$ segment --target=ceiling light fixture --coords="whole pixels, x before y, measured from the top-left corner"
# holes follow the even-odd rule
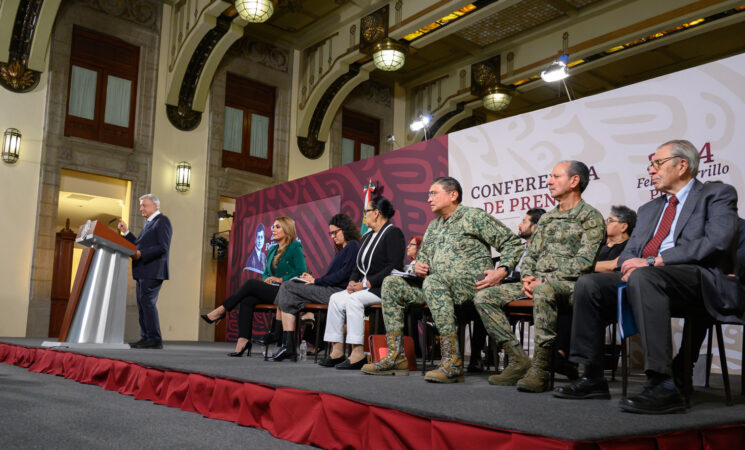
[[[482,98],[482,104],[484,108],[493,111],[500,111],[506,109],[509,105],[514,93],[512,90],[500,85],[488,89],[486,94]]]
[[[241,18],[251,23],[261,23],[267,21],[272,15],[274,11],[274,6],[270,0],[235,0],[235,7]]]
[[[373,59],[375,67],[384,71],[395,71],[400,69],[405,65],[406,50],[406,46],[389,38],[385,38],[374,46],[373,51]]]

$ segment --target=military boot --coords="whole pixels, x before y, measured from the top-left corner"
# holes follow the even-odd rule
[[[402,332],[386,333],[386,339],[388,350],[387,355],[377,362],[363,365],[361,372],[372,375],[403,375],[405,376],[409,374],[408,365],[408,361],[404,353],[403,336]]]
[[[458,352],[458,339],[456,334],[450,334],[448,335],[441,335],[440,339],[441,353],[441,361],[439,366],[435,369],[426,373],[424,377],[426,381],[444,383],[464,382],[463,369],[463,362]]]
[[[532,364],[526,375],[517,382],[518,391],[539,393],[548,390],[550,378],[549,368],[552,349],[536,346]]]
[[[500,374],[489,376],[488,381],[491,385],[512,386],[527,373],[530,367],[530,360],[525,354],[520,343],[515,340],[504,345],[504,350],[509,357],[509,364],[504,368]]]

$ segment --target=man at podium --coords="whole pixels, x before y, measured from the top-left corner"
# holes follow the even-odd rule
[[[168,280],[168,257],[172,231],[172,227],[168,218],[159,211],[160,203],[158,197],[153,194],[147,194],[140,197],[140,213],[147,219],[139,238],[130,232],[126,223],[121,219],[118,224],[118,228],[125,238],[137,246],[137,252],[132,256],[133,262],[132,273],[136,283],[138,312],[142,339],[129,345],[133,348],[158,349],[162,348],[162,342],[156,305],[158,294],[164,280]]]

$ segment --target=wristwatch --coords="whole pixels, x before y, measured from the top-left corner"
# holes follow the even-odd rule
[[[649,256],[646,258],[646,262],[650,267],[655,265],[655,259],[657,259],[653,256]]]

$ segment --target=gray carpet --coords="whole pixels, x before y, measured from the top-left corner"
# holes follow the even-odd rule
[[[102,448],[110,449],[139,448],[206,449],[217,448],[285,449],[306,447],[272,437],[268,432],[253,428],[242,427],[230,422],[208,419],[198,414],[134,399],[96,386],[83,384],[51,375],[32,373],[23,368],[0,363],[0,446],[4,449],[52,448],[57,449]]]
[[[251,358],[228,358],[225,353],[233,350],[233,344],[217,343],[190,343],[170,342],[161,350],[93,350],[80,353],[131,361],[154,367],[165,367],[240,380],[325,392],[356,400],[407,411],[429,417],[455,420],[569,440],[598,440],[624,436],[657,434],[671,431],[719,425],[745,423],[745,399],[739,396],[739,377],[732,377],[736,404],[732,407],[724,406],[724,391],[715,387],[721,383],[721,375],[712,375],[713,389],[698,388],[692,400],[692,409],[685,414],[653,416],[622,413],[617,406],[621,388],[620,377],[611,384],[612,400],[571,401],[554,398],[550,393],[536,394],[520,393],[512,387],[495,387],[487,383],[487,374],[466,376],[466,383],[443,385],[426,383],[418,371],[407,377],[377,377],[320,367],[309,361],[296,363],[286,362],[276,363],[263,361],[259,353],[263,347],[256,348]],[[42,340],[2,338],[1,341],[36,347]],[[643,377],[632,377],[629,390],[632,394],[640,390]],[[557,376],[557,384],[564,382]]]

